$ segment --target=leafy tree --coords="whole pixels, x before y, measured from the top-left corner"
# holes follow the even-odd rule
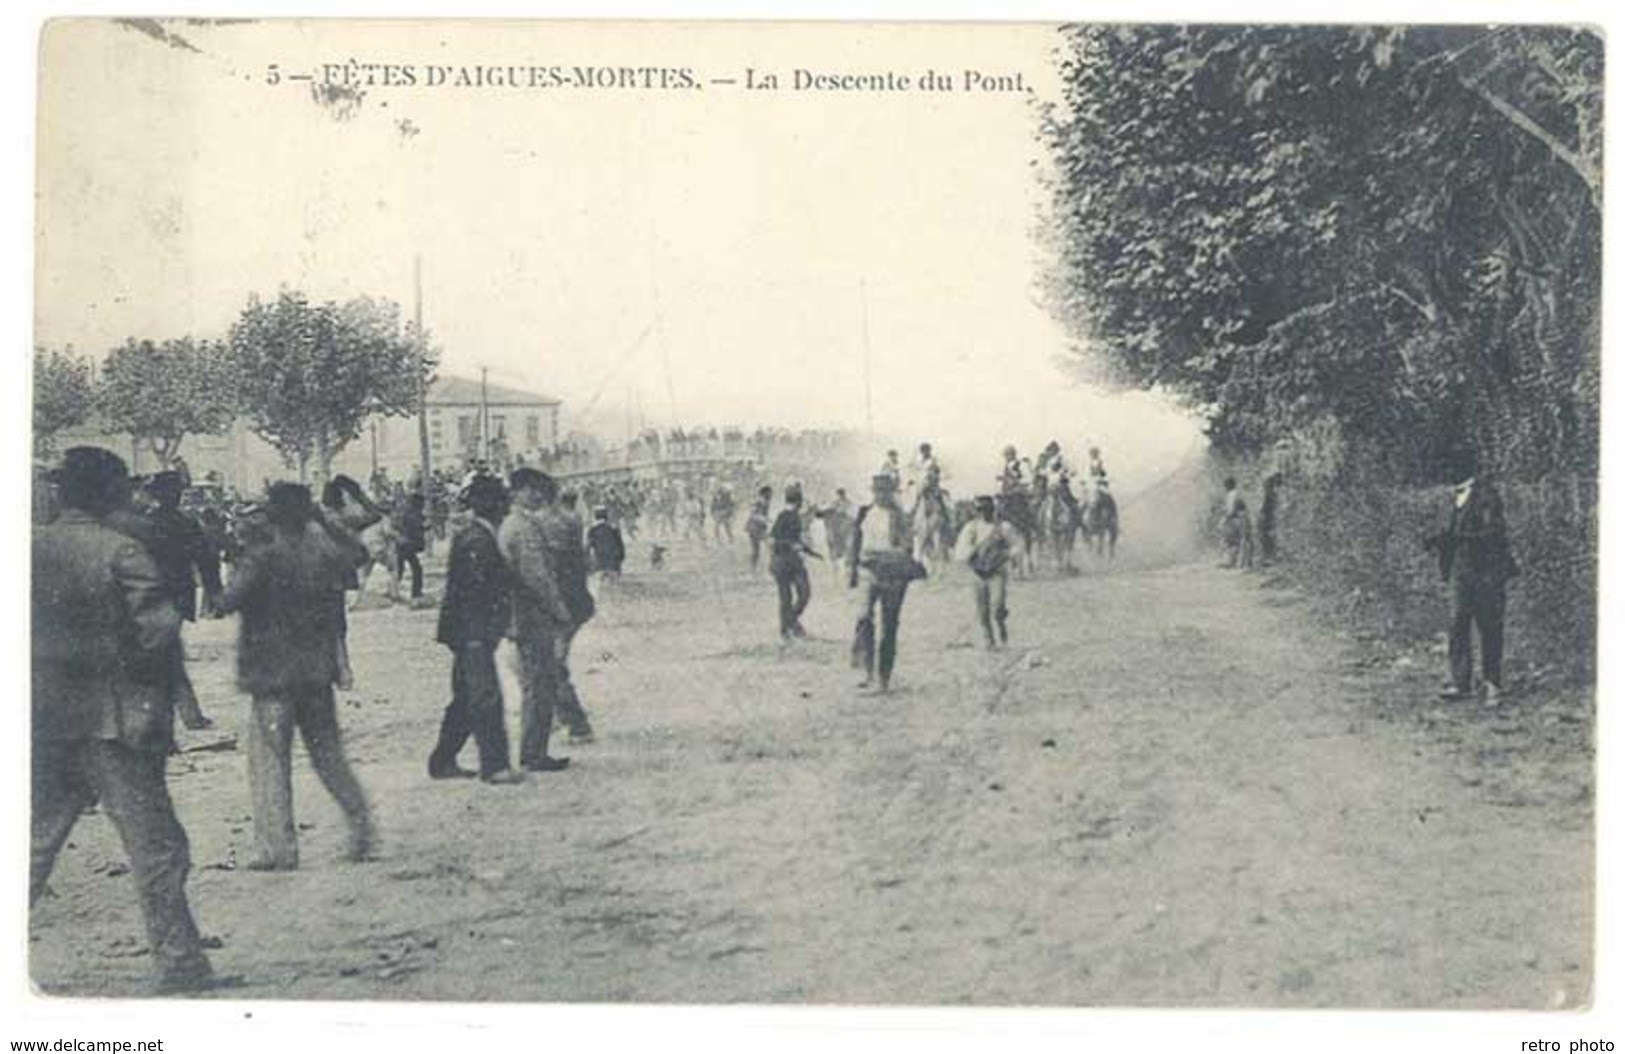
[[[127,432],[148,444],[162,466],[173,465],[186,435],[218,435],[228,430],[236,416],[235,377],[228,346],[221,342],[180,338],[159,342],[131,339],[110,353],[104,364],[96,400],[107,425],[115,431]]]
[[[54,440],[57,433],[81,423],[89,417],[94,408],[94,391],[90,363],[70,352],[35,348],[33,367],[33,440],[35,457],[47,458],[54,453]]]
[[[425,341],[421,352],[413,328],[401,324],[398,305],[386,300],[360,298],[344,303],[313,303],[301,292],[284,290],[270,303],[253,296],[231,331],[230,342],[237,369],[241,405],[256,432],[273,445],[304,479],[313,458],[322,479],[328,476],[333,456],[358,436],[368,416],[376,414],[405,416],[418,410],[422,392],[430,379],[436,356]]]
[[[1388,473],[1426,479],[1442,452],[1471,443],[1503,470],[1536,474],[1556,464],[1595,468],[1597,461],[1601,41],[1588,32],[1563,28],[1083,27],[1065,29],[1063,101],[1046,116],[1044,135],[1054,160],[1050,300],[1077,340],[1080,363],[1111,381],[1175,391],[1204,412],[1216,447],[1243,451],[1314,434],[1342,450],[1374,451]]]

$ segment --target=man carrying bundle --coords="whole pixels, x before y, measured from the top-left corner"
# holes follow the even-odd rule
[[[856,589],[862,581],[864,592],[861,615],[856,623],[853,647],[854,664],[861,664],[866,674],[861,686],[867,688],[873,683],[876,672],[877,647],[875,613],[879,608],[878,655],[879,691],[888,692],[896,659],[901,610],[909,582],[923,576],[923,567],[910,556],[910,530],[906,515],[897,503],[897,481],[892,475],[883,473],[872,478],[873,503],[859,509],[854,527],[849,562],[849,588]]]
[[[977,615],[988,649],[1008,643],[1007,612],[1008,567],[1011,548],[1011,529],[995,517],[996,505],[993,496],[983,495],[975,499],[976,516],[963,527],[956,544],[955,558],[968,564],[976,577],[975,596]]]

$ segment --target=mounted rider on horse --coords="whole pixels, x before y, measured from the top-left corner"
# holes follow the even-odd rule
[[[932,445],[927,442],[919,445],[919,458],[913,467],[914,500],[910,513],[910,521],[914,526],[915,556],[923,561],[940,562],[946,558],[953,541],[952,513],[948,495],[942,486],[942,468],[934,455]]]

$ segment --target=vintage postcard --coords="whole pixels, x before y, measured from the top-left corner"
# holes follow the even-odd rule
[[[33,394],[30,980],[42,997],[569,1004],[1577,1010],[1593,998],[1603,47],[1598,30],[1558,26],[391,21],[63,18],[40,37]]]

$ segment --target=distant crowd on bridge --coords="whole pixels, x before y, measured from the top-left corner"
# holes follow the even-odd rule
[[[853,439],[852,433],[828,429],[755,428],[748,430],[738,426],[692,426],[661,429],[646,428],[617,446],[577,435],[567,436],[554,446],[514,451],[505,437],[495,437],[482,449],[470,449],[463,458],[464,467],[476,460],[485,462],[492,470],[503,474],[526,464],[563,477],[692,460],[802,461],[816,464]]]

